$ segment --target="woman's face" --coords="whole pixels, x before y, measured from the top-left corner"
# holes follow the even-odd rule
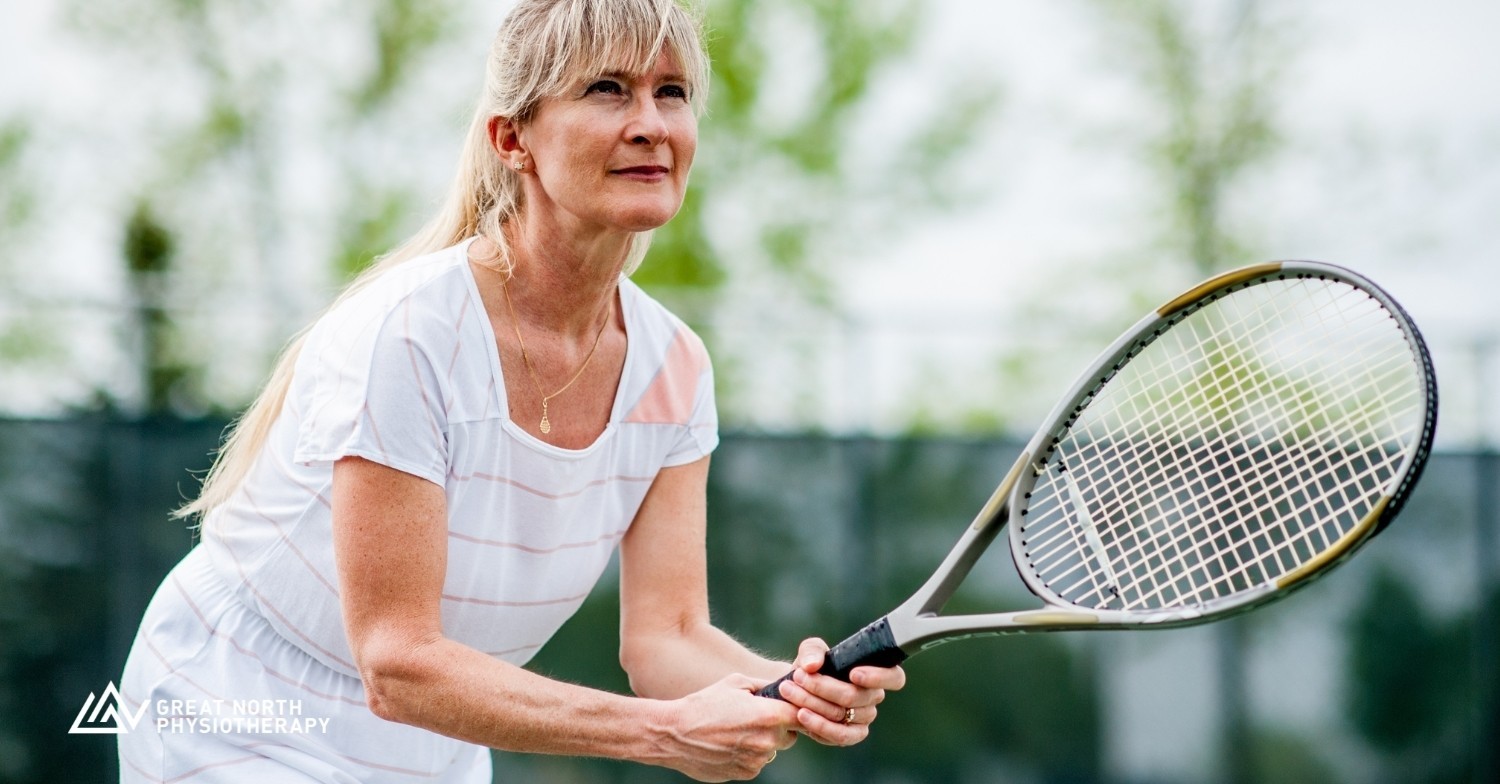
[[[530,122],[514,131],[515,150],[510,153],[525,164],[526,211],[529,218],[549,216],[562,227],[582,232],[601,230],[647,231],[665,224],[681,207],[697,141],[697,121],[689,96],[688,82],[671,59],[664,54],[650,73],[634,77],[620,72],[581,79],[567,94],[542,101]],[[497,140],[502,154],[507,154],[502,140]]]

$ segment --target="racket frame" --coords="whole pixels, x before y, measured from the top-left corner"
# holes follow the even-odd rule
[[[958,639],[1032,632],[1186,626],[1251,610],[1308,584],[1347,557],[1392,519],[1424,466],[1435,428],[1436,392],[1430,357],[1419,332],[1397,303],[1373,283],[1342,267],[1311,261],[1284,261],[1238,268],[1207,280],[1142,318],[1096,357],[1051,411],[973,522],[924,585],[885,617],[893,642],[909,654]],[[1044,452],[1048,442],[1064,431],[1087,401],[1132,356],[1150,343],[1141,336],[1160,332],[1208,300],[1271,277],[1289,278],[1300,276],[1339,280],[1357,286],[1391,312],[1422,365],[1426,383],[1421,386],[1427,417],[1416,448],[1406,453],[1387,492],[1358,523],[1317,556],[1281,577],[1218,599],[1159,611],[1126,611],[1084,608],[1062,602],[1027,569],[1016,567],[1027,588],[1043,602],[1043,607],[1002,613],[939,615],[943,607],[998,534],[1009,523],[1012,558],[1022,553],[1019,502],[1045,467],[1034,463],[1033,456]]]
[[[920,651],[960,639],[1037,632],[1170,627],[1191,625],[1252,610],[1313,582],[1379,532],[1396,516],[1426,463],[1436,425],[1437,391],[1430,356],[1420,333],[1398,304],[1370,281],[1346,269],[1318,262],[1285,261],[1240,268],[1208,279],[1144,317],[1101,352],[1060,399],[981,510],[927,581],[894,610],[830,649],[820,672],[847,679],[852,668],[865,664],[891,666]],[[1331,278],[1355,286],[1379,302],[1393,317],[1421,365],[1424,418],[1415,448],[1409,450],[1393,475],[1391,485],[1365,516],[1323,551],[1280,577],[1213,600],[1156,611],[1128,611],[1078,607],[1059,598],[1019,562],[1023,552],[1020,521],[1022,500],[1045,468],[1034,456],[1048,453],[1048,443],[1066,431],[1091,397],[1132,357],[1178,320],[1222,295],[1268,278]],[[941,610],[1002,529],[1010,523],[1011,555],[1026,587],[1043,602],[1040,608],[985,614],[940,615]],[[790,674],[758,691],[762,696],[779,697],[779,686]]]

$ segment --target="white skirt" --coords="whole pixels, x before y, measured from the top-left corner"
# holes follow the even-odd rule
[[[477,784],[492,781],[488,749],[378,717],[369,710],[360,680],[333,671],[275,632],[264,619],[237,601],[214,572],[202,548],[196,548],[168,576],[150,603],[126,664],[120,690],[125,718],[119,740],[121,782],[338,782],[431,782]]]

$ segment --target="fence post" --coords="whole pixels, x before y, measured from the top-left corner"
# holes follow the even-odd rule
[[[1500,457],[1485,438],[1474,456],[1475,480],[1474,518],[1475,598],[1471,669],[1474,675],[1473,736],[1471,743],[1474,764],[1473,777],[1474,784],[1491,784],[1500,779],[1500,748],[1494,743],[1500,730],[1500,697],[1497,693],[1494,640],[1496,636],[1495,603],[1500,593],[1497,589],[1495,554],[1496,544],[1496,523],[1495,506],[1500,497],[1495,485]]]

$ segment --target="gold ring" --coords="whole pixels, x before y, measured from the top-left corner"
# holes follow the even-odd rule
[[[842,723],[846,725],[851,724],[853,721],[855,714],[854,708],[851,707],[846,709]]]

